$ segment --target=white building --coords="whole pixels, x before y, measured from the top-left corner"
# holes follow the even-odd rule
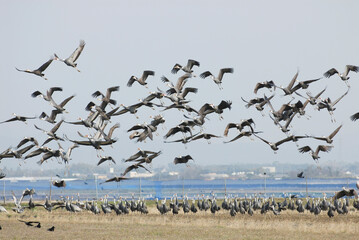
[[[262,167],[262,172],[271,173],[275,173],[276,172],[276,168],[274,167]]]

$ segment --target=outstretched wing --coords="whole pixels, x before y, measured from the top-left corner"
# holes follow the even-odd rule
[[[244,136],[245,136],[243,132],[239,133],[236,137],[229,141],[223,143],[229,143],[235,141],[240,138]]]
[[[137,79],[137,77],[133,76],[132,75],[127,84],[128,88],[129,86],[130,88]]]
[[[56,124],[50,131],[53,133],[54,133],[58,130],[60,126],[64,121],[65,120],[62,120]]]
[[[255,134],[252,134],[267,144],[270,145],[269,141],[266,140]]]
[[[130,165],[132,166],[127,167],[123,173],[122,172],[122,176],[125,176],[126,174],[134,169],[135,169],[135,165]]]
[[[147,129],[146,128],[143,124],[139,124],[135,125],[126,131],[129,132],[135,130],[143,129]]]
[[[346,65],[346,69],[344,75],[346,76],[348,75],[350,71],[357,72],[359,71],[359,67],[358,66],[350,65]]]
[[[63,107],[76,95],[73,95],[69,97],[62,101],[59,106],[62,107]]]
[[[199,62],[195,60],[189,59],[187,63],[187,67],[190,69],[192,69],[193,66],[198,66],[199,68],[200,64]]]
[[[300,153],[302,153],[312,151],[312,150],[309,146],[306,146],[302,147],[298,149]]]
[[[154,76],[155,74],[155,72],[150,70],[147,70],[143,72],[142,79],[144,82],[146,80],[148,76]]]
[[[50,65],[53,60],[53,58],[50,59],[45,63],[39,67],[36,71],[38,71],[42,72]]]
[[[165,139],[175,134],[180,131],[180,128],[176,127],[174,127],[170,129],[164,137]]]
[[[194,141],[204,137],[204,134],[199,134],[201,135],[198,135],[192,138],[192,141]]]
[[[72,151],[74,148],[78,148],[79,147],[78,144],[74,143],[76,144],[74,144],[68,148],[67,154],[66,154],[69,158],[71,155]]]
[[[150,173],[151,173],[151,171],[147,169],[147,168],[142,165],[138,163],[135,165],[138,167],[140,167],[144,169]]]
[[[97,92],[94,92],[91,96],[95,98],[99,96],[100,96],[104,97],[104,93],[103,95],[100,91],[95,91]]]
[[[114,177],[105,181],[105,182],[109,182],[114,181],[119,182],[123,180],[127,180],[130,178],[126,178],[121,176],[119,177]]]
[[[83,40],[81,40],[78,48],[73,52],[69,58],[70,61],[75,62],[78,58],[83,50],[85,45],[85,41]]]
[[[325,87],[323,90],[316,95],[315,94],[315,99],[319,98],[321,95],[326,89]]]
[[[70,140],[70,139],[68,140],[79,145],[83,145],[92,146],[92,143],[89,141],[82,141]]]
[[[265,85],[263,83],[259,82],[260,83],[257,83],[254,89],[254,93],[257,94],[257,91],[261,88],[265,87]]]
[[[298,76],[299,72],[298,70],[297,72],[292,79],[288,85],[288,89],[291,90]]]
[[[17,199],[13,191],[12,190],[12,194],[13,200],[16,206],[17,206]]]
[[[193,93],[197,93],[198,92],[198,88],[186,87],[188,88],[185,88],[182,94],[182,96],[184,99],[189,92]]]
[[[319,145],[316,150],[317,155],[319,152],[319,151],[328,152],[333,148],[333,146],[327,145]]]
[[[212,105],[207,103],[203,105],[198,112],[199,112],[199,115],[205,115],[213,112],[214,110],[212,106],[210,106]]]
[[[47,150],[43,149],[45,148],[40,148],[30,153],[26,156],[25,157],[24,159],[26,159],[39,155]]]
[[[34,98],[40,95],[44,95],[39,91],[36,91],[32,93],[31,96],[32,97]]]
[[[33,141],[31,142],[35,143],[35,145],[38,145],[38,143],[36,139],[32,137],[26,137],[22,140],[21,140],[17,146],[17,148],[19,148],[23,145],[30,141]]]
[[[25,153],[35,146],[35,144],[31,144],[31,145],[25,147],[21,149],[17,150],[19,154],[23,155]]]
[[[340,129],[341,129],[342,125],[341,124],[338,128],[333,131],[334,132],[330,134],[329,137],[331,139],[337,134]]]
[[[324,76],[324,77],[328,78],[335,74],[339,74],[339,72],[334,68],[332,68],[323,74]]]
[[[291,141],[293,140],[292,136],[290,136],[288,137],[283,139],[275,143],[277,144],[274,145],[278,146],[286,142]]]
[[[332,106],[335,106],[346,94],[347,96],[348,91],[349,93],[349,88],[344,94],[332,103]]]
[[[303,171],[297,174],[298,179],[299,178],[304,178],[303,175],[304,172]]]
[[[176,63],[172,69],[171,72],[172,74],[176,74],[181,68],[182,70],[182,66],[180,64]]]
[[[184,163],[183,158],[184,157],[175,157],[174,161],[173,161],[175,165],[177,164]]]
[[[187,80],[190,76],[191,78],[191,74],[185,73],[187,74],[185,74],[178,78],[177,82],[175,87],[176,91],[181,92],[182,89],[186,82],[186,78]]]
[[[97,166],[98,166],[104,162],[108,160],[108,158],[104,157],[102,158],[101,158],[97,164]]]
[[[16,70],[22,72],[30,72],[32,70],[22,70],[15,67]]]
[[[213,74],[209,71],[207,71],[202,73],[201,72],[200,77],[204,79],[205,78],[209,76],[213,76]]]
[[[226,101],[222,100],[220,104],[219,103],[218,108],[222,110],[228,108],[230,111],[232,103],[231,101]]]
[[[61,91],[64,90],[60,87],[52,87],[52,89],[51,87],[47,93],[48,96],[52,96],[53,92],[57,91]]]
[[[226,127],[224,132],[224,136],[228,136],[228,133],[230,128],[234,128],[237,127],[237,124],[233,123],[228,123]]]
[[[117,183],[117,177],[113,177],[113,178],[107,180],[104,182],[109,182],[116,181]]]
[[[45,133],[47,132],[43,129],[38,127],[34,124],[35,128]]]
[[[106,94],[106,98],[110,99],[111,93],[115,91],[119,91],[120,87],[118,86],[113,86],[115,87],[111,87],[107,89]]]
[[[224,69],[220,69],[218,77],[219,80],[222,80],[224,73],[233,73],[233,68],[222,68]]]
[[[344,190],[342,190],[338,192],[334,195],[333,200],[339,199],[343,197],[344,196],[346,196],[346,190],[342,189]]]
[[[354,121],[358,120],[359,118],[359,112],[356,113],[351,116],[350,117],[351,120]]]

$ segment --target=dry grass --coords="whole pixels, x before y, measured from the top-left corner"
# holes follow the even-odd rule
[[[23,214],[10,213],[6,214],[0,213],[0,224],[3,228],[0,232],[0,239],[99,239],[224,239],[340,239],[358,239],[359,229],[359,212],[350,211],[349,215],[341,216],[337,215],[330,220],[324,211],[319,217],[308,213],[300,214],[296,212],[286,211],[279,216],[275,216],[270,212],[262,216],[258,211],[252,217],[239,214],[235,217],[231,217],[227,211],[221,211],[214,216],[210,212],[184,215],[183,213],[175,216],[171,214],[161,216],[155,207],[151,205],[149,215],[142,215],[138,213],[117,216],[113,213],[109,215],[94,215],[88,212],[74,213],[58,210],[49,213],[39,208],[35,210],[28,210]],[[29,221],[41,221],[42,229],[28,227],[23,223],[16,220],[21,219]],[[56,226],[55,232],[45,231],[52,226]]]

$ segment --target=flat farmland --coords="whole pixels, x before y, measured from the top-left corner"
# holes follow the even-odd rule
[[[258,210],[253,216],[237,214],[235,217],[231,217],[228,211],[222,210],[214,215],[209,211],[203,212],[173,215],[169,213],[161,216],[154,205],[148,207],[150,214],[144,215],[137,212],[118,216],[114,213],[94,215],[90,212],[71,213],[63,209],[56,210],[50,213],[38,207],[34,210],[26,210],[22,215],[12,212],[0,214],[0,224],[2,228],[0,232],[0,239],[358,239],[359,233],[359,212],[351,208],[348,215],[340,215],[336,214],[334,218],[329,218],[324,211],[318,216],[308,213],[300,214],[296,211],[286,210],[276,217],[271,211],[262,216]],[[28,221],[37,221],[41,222],[41,228],[29,227],[17,219]],[[55,226],[55,232],[46,231],[51,226]]]

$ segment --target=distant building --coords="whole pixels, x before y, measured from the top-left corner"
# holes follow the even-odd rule
[[[145,178],[149,178],[154,176],[156,174],[152,173],[144,173],[130,172],[129,175],[130,178],[140,178],[138,177]]]
[[[170,176],[178,176],[179,174],[179,172],[172,171],[168,173]]]
[[[234,176],[242,176],[246,175],[246,172],[240,171],[242,172],[232,172],[231,175]]]
[[[86,175],[81,173],[72,173],[71,175],[74,177],[82,178],[86,177]]]
[[[262,167],[261,170],[262,168],[262,172],[271,173],[275,173],[276,172],[276,168],[274,167]]]
[[[206,174],[200,174],[200,176],[206,180],[210,180],[219,179],[227,178],[230,176],[227,174],[222,174],[212,173],[208,173]]]
[[[98,174],[97,179],[103,180],[106,180],[108,178],[107,175],[99,175]]]

